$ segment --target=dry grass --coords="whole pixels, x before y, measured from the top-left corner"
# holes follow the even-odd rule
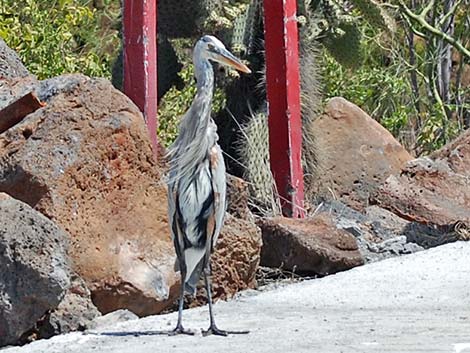
[[[454,230],[457,236],[457,240],[459,240],[470,241],[470,227],[464,223],[463,222],[459,222],[455,225]]]
[[[305,280],[316,278],[312,276],[303,276],[295,272],[296,271],[295,267],[293,270],[288,270],[283,268],[282,264],[279,268],[273,268],[260,266],[257,271],[256,277],[257,283],[257,288],[262,289],[267,286],[280,285],[301,282]]]

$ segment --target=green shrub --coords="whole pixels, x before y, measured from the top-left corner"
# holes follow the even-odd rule
[[[17,52],[30,72],[42,79],[51,77],[66,73],[80,72],[90,76],[111,77],[111,65],[119,46],[118,30],[103,26],[102,16],[118,17],[117,13],[110,14],[106,12],[115,3],[119,4],[119,0],[106,0],[104,10],[99,11],[93,8],[90,0],[59,0],[55,1],[43,0],[3,0],[0,5],[0,35],[12,49]]]
[[[400,76],[391,68],[386,68],[379,66],[364,66],[356,71],[351,71],[346,69],[329,56],[326,56],[324,70],[326,98],[331,98],[335,96],[341,96],[345,98],[359,106],[382,124],[394,134],[396,135],[408,124],[408,116],[413,113],[413,108],[411,98],[411,91],[408,79],[405,75]]]

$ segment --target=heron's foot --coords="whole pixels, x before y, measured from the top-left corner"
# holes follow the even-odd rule
[[[168,333],[169,336],[173,336],[181,334],[189,335],[193,335],[195,334],[193,331],[184,329],[182,325],[177,325],[175,329],[174,329]]]
[[[204,331],[202,331],[202,334],[205,338],[205,336],[214,335],[223,336],[227,336],[230,334],[247,334],[250,332],[248,331],[230,331],[222,330],[218,328],[214,325],[211,325],[208,330]]]

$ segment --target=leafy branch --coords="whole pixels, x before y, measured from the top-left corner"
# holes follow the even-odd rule
[[[426,17],[429,12],[432,8],[434,6],[435,0],[431,0],[426,7],[422,10],[420,14],[414,13],[411,9],[407,7],[403,0],[399,0],[399,4],[407,18],[414,21],[420,25],[423,30],[433,35],[438,37],[446,42],[452,46],[468,59],[470,60],[470,50],[464,47],[462,43],[446,33],[440,30],[426,21]],[[452,13],[456,10],[457,6],[462,1],[458,1],[448,13]],[[412,27],[414,33],[421,36],[421,32],[416,30]]]

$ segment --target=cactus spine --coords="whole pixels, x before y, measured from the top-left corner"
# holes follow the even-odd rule
[[[257,113],[252,115],[250,120],[242,126],[238,146],[238,152],[241,162],[244,166],[244,179],[249,182],[249,189],[253,204],[260,210],[269,210],[274,201],[274,191],[273,193],[274,181],[270,170],[269,147],[269,140],[267,118],[266,113]]]

